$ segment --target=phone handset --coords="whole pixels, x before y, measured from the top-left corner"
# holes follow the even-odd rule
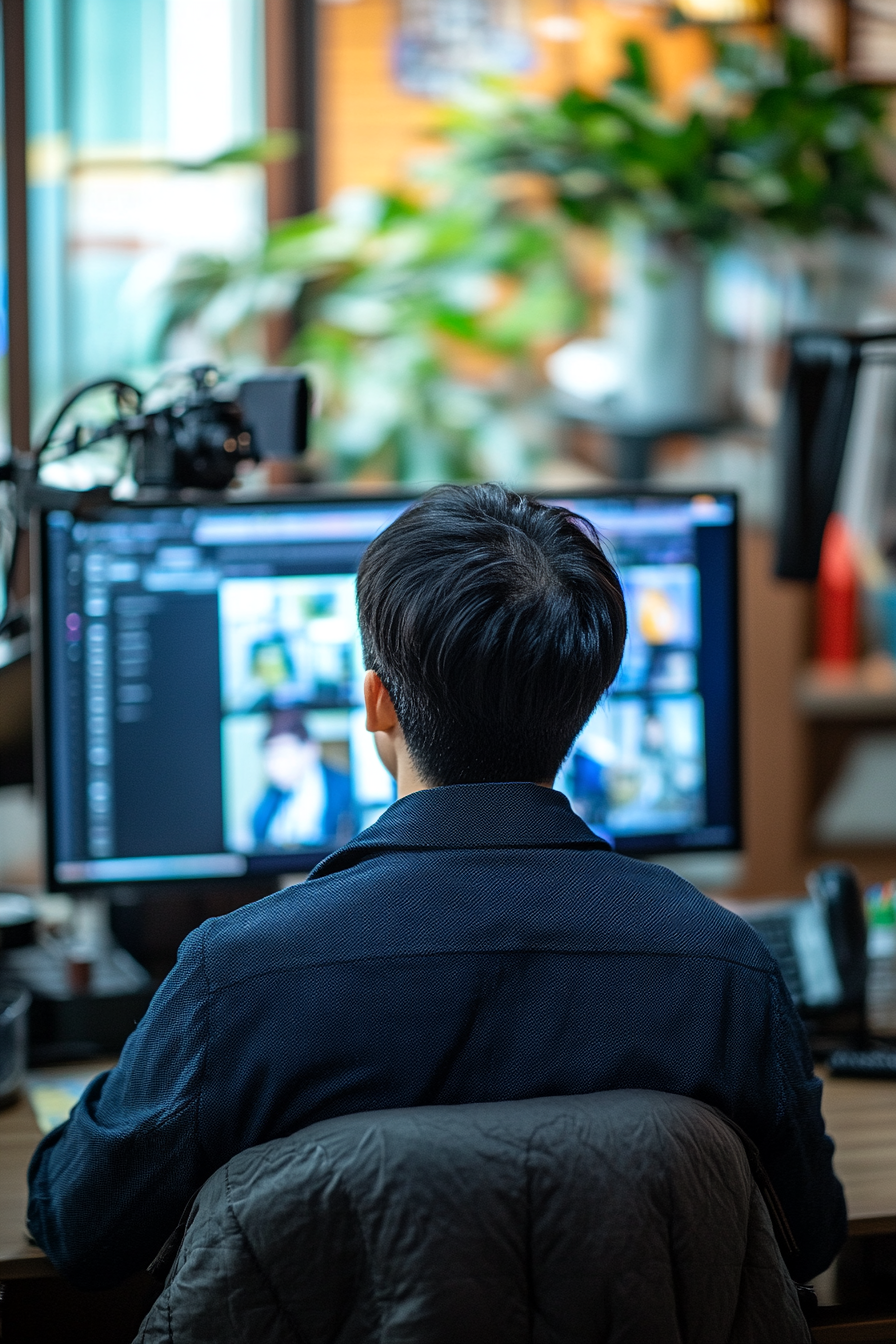
[[[863,897],[855,870],[850,865],[831,863],[813,870],[806,879],[807,888],[813,905],[826,924],[840,987],[839,1001],[845,1007],[864,1007],[867,975],[867,933]],[[812,971],[808,965],[800,966],[803,978]],[[795,936],[797,954],[799,961],[799,938]]]

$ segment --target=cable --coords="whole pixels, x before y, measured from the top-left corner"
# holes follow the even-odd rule
[[[133,385],[120,378],[105,378],[85,382],[74,389],[63,401],[41,441],[34,450],[36,471],[39,471],[40,459],[49,446],[55,431],[70,408],[83,396],[92,391],[107,388],[113,388],[120,417],[123,413],[124,393],[132,393],[136,399],[135,411],[139,411],[144,395]],[[80,449],[72,448],[66,455],[70,455]]]
[[[147,400],[173,376],[166,370],[146,394],[124,379],[116,376],[89,380],[69,392],[29,453],[19,453],[8,463],[0,464],[0,634],[17,618],[9,611],[8,586],[28,509],[35,504],[45,507],[54,499],[68,499],[65,470],[58,474],[59,486],[41,479],[42,462],[49,450],[53,450],[52,466],[118,436],[124,438],[136,483],[175,489],[225,490],[241,464],[259,460],[252,433],[237,401],[212,394],[220,379],[216,367],[204,364],[188,370],[193,387],[169,404],[146,411]],[[106,423],[78,423],[76,414],[63,434],[59,429],[76,404],[89,393],[110,390],[116,406],[112,416],[92,417]],[[116,467],[119,477],[125,468],[120,462]]]
[[[66,414],[77,401],[89,392],[108,388],[112,389],[120,421],[127,411],[126,400],[134,399],[133,412],[139,412],[143,396],[139,389],[122,378],[113,377],[86,381],[74,389],[62,402],[49,426],[30,456],[17,460],[12,457],[0,470],[0,486],[4,489],[0,504],[0,636],[18,617],[19,613],[11,608],[10,587],[22,531],[20,520],[23,487],[26,474],[31,470],[35,482],[39,476],[41,460],[51,443],[54,434]],[[77,431],[63,456],[70,456],[102,438],[110,437],[118,426],[110,426],[100,431],[85,443],[77,443]]]

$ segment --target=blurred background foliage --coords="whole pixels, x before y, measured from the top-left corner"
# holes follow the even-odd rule
[[[676,109],[663,105],[641,45],[626,43],[627,67],[600,98],[575,90],[553,101],[528,99],[497,83],[484,83],[463,105],[448,110],[437,133],[443,148],[403,190],[388,195],[366,190],[342,192],[326,209],[272,228],[261,251],[236,262],[206,255],[185,258],[173,279],[163,337],[191,325],[226,358],[238,358],[264,315],[290,313],[296,332],[283,359],[311,367],[319,401],[315,440],[336,476],[415,481],[496,475],[519,479],[553,449],[554,418],[544,372],[544,358],[572,337],[600,333],[608,297],[608,255],[633,228],[690,258],[733,241],[870,234],[891,230],[893,212],[885,100],[877,89],[846,82],[806,40],[780,30],[771,42],[716,40],[714,65]]]
[[[717,39],[712,72],[690,89],[689,104],[675,116],[662,106],[642,45],[626,42],[628,69],[601,99],[573,90],[547,106],[510,98],[488,111],[459,109],[449,116],[448,131],[461,163],[485,174],[511,170],[541,173],[554,183],[557,203],[569,217],[597,227],[610,227],[622,212],[634,218],[652,233],[715,243],[729,239],[758,223],[804,235],[825,229],[876,230],[875,202],[889,191],[879,164],[887,102],[881,90],[841,80],[830,61],[802,38],[779,30],[773,44]]]

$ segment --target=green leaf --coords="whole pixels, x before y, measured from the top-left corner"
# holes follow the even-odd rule
[[[294,130],[270,130],[263,136],[243,143],[200,162],[181,162],[178,166],[187,171],[206,171],[228,165],[246,163],[267,164],[288,161],[297,157],[301,144],[300,135]]]
[[[653,97],[653,88],[646,49],[642,43],[633,39],[628,39],[623,44],[623,50],[628,62],[628,67],[625,73],[614,81],[615,85],[621,88],[628,88],[636,92]]]

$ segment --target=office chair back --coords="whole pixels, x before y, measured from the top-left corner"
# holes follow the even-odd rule
[[[209,1180],[199,1195],[165,1289],[142,1326],[138,1344],[259,1344],[586,1344],[745,1344],[774,1339],[776,1344],[807,1344],[808,1331],[740,1138],[716,1111],[696,1101],[654,1092],[622,1091],[587,1096],[382,1111],[328,1120],[240,1154]]]

